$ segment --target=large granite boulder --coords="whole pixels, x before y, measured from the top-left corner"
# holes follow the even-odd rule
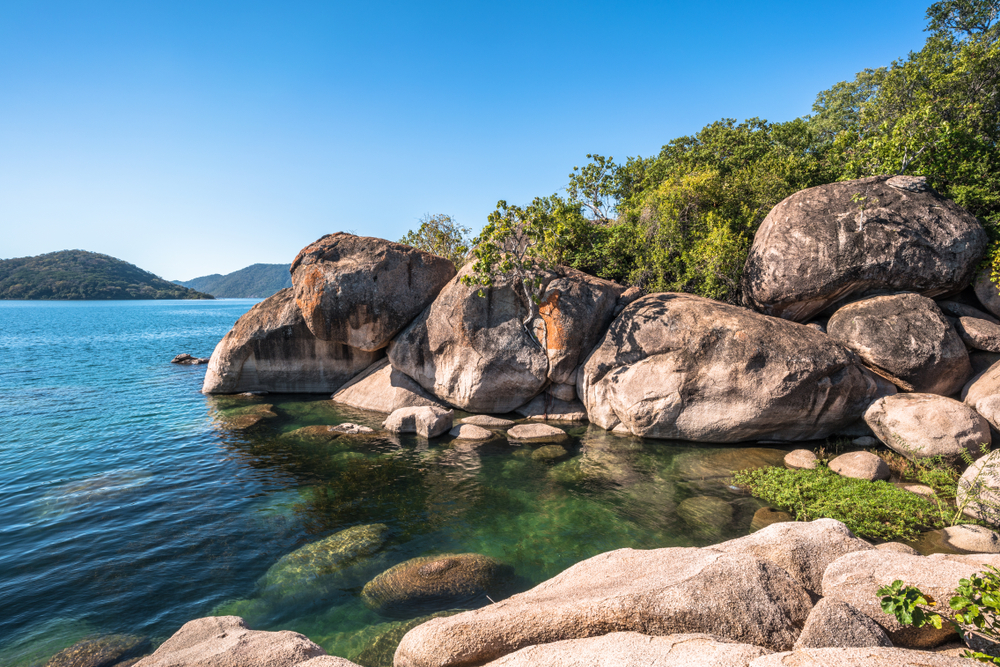
[[[972,371],[965,345],[933,300],[912,293],[867,298],[847,305],[837,310],[828,323],[829,336],[858,353],[868,367],[904,390],[948,396],[957,393],[971,376]]]
[[[208,365],[202,391],[207,394],[227,394],[256,391],[279,393],[328,393],[335,390],[376,361],[383,353],[379,351],[365,351],[339,342],[317,339],[306,325],[297,305],[291,288],[286,288],[257,304],[241,317],[215,348]]]
[[[345,660],[338,659],[309,662],[317,657],[328,657],[323,649],[299,633],[289,631],[271,632],[251,630],[241,618],[233,616],[198,618],[185,624],[153,653],[136,663],[136,667],[242,667],[246,665],[266,665],[270,667],[302,667],[308,662],[310,667],[319,667],[323,665],[346,667],[353,664]]]
[[[800,635],[793,648],[862,647],[892,646],[892,642],[881,626],[869,617],[845,602],[823,597],[812,610]]]
[[[618,631],[634,631],[649,635],[703,632],[731,640],[775,650],[787,650],[794,642],[812,606],[809,593],[779,567],[761,559],[696,548],[668,548],[649,550],[620,549],[587,559],[528,591],[486,607],[442,619],[435,619],[413,629],[402,640],[395,656],[395,667],[476,665],[533,645],[603,635]]]
[[[391,413],[401,408],[418,407],[444,407],[441,403],[431,396],[413,380],[404,374],[392,368],[387,358],[383,358],[355,377],[335,392],[331,398],[334,402],[360,409],[386,413]]]
[[[711,442],[735,442],[755,439],[806,440],[826,437],[857,420],[874,399],[896,390],[864,368],[855,355],[815,329],[693,295],[665,293],[648,295],[630,304],[619,316],[580,369],[578,388],[591,422],[611,431],[620,425],[637,436]]]
[[[931,297],[955,293],[969,284],[989,241],[980,223],[964,209],[930,189],[919,178],[879,176],[852,181],[833,183],[803,190],[781,201],[768,215],[756,233],[744,270],[742,288],[748,305],[767,314],[802,322],[842,299],[881,291],[912,291]]]
[[[323,237],[300,251],[290,268],[296,302],[310,331],[320,340],[336,342],[367,351],[374,351],[386,347],[391,339],[414,320],[432,301],[455,274],[454,264],[449,260],[411,247],[381,239],[336,232]]]
[[[615,632],[597,637],[565,640],[526,647],[489,663],[483,667],[638,667],[646,665],[660,667],[748,667],[752,659],[772,653],[768,649],[717,638],[707,634],[677,634],[665,636],[650,636],[634,632]]]
[[[540,317],[525,327],[528,310],[523,293],[511,280],[499,280],[489,288],[462,284],[461,279],[472,271],[468,264],[442,291],[436,300],[390,345],[389,356],[393,367],[406,374],[435,396],[456,408],[472,412],[505,413],[524,405],[551,383],[565,384],[574,381],[572,370],[589,351],[612,318],[621,286],[564,267],[544,274]]]
[[[995,428],[1000,429],[1000,363],[991,366],[977,376],[971,379],[967,385],[962,389],[961,397],[964,403],[974,409],[981,415]]]
[[[882,442],[891,449],[911,459],[931,458],[937,456],[956,462],[965,451],[977,453],[982,443],[989,444],[991,440],[989,423],[970,406],[946,397],[932,394],[902,393],[892,396],[880,398],[871,405],[865,414],[865,420]]]
[[[800,648],[790,652],[774,653],[755,659],[750,663],[750,667],[938,667],[969,667],[972,663],[968,659],[931,652],[892,647],[870,647],[868,648]]]
[[[868,551],[874,549],[869,543],[855,536],[842,522],[831,519],[818,519],[810,522],[789,522],[775,523],[752,534],[717,544],[708,548],[726,553],[747,555],[766,560],[782,568],[808,590],[818,595],[822,589],[823,574],[829,565],[844,555],[858,551]]]

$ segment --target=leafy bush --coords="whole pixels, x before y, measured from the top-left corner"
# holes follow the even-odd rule
[[[881,540],[913,540],[924,530],[943,527],[944,523],[938,507],[934,503],[886,482],[873,482],[842,477],[822,465],[812,470],[795,470],[773,467],[736,472],[734,479],[737,484],[747,487],[752,495],[770,504],[793,514],[797,520],[807,521],[819,518],[831,518],[844,522],[856,535]]]

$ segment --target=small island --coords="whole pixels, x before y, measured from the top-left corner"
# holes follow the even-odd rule
[[[0,300],[115,300],[214,299],[212,295],[169,282],[128,262],[103,254],[81,250],[65,250],[36,256],[0,260]]]

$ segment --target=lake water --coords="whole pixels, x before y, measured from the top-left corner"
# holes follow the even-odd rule
[[[205,356],[254,300],[78,302],[0,302],[0,599],[0,666],[41,665],[58,651],[86,637],[112,633],[138,635],[159,643],[191,618],[234,612],[261,629],[291,629],[304,633],[328,651],[372,666],[386,663],[399,637],[414,619],[439,610],[435,605],[378,613],[365,606],[359,592],[366,581],[388,567],[418,556],[474,552],[498,559],[512,569],[509,591],[523,590],[594,554],[621,547],[701,546],[746,534],[758,502],[728,485],[730,469],[778,462],[784,451],[699,446],[610,435],[592,426],[567,426],[572,438],[563,457],[541,458],[533,447],[516,447],[501,438],[480,446],[381,434],[324,441],[288,434],[302,427],[351,421],[378,428],[382,415],[340,409],[324,396],[274,395],[252,398],[210,398],[199,393],[206,366],[179,366],[168,363],[179,352]],[[386,536],[375,554],[332,578],[264,587],[262,577],[284,555],[349,527],[384,524]],[[261,411],[267,418],[247,430],[239,417]],[[462,602],[462,608],[489,603],[482,599]]]

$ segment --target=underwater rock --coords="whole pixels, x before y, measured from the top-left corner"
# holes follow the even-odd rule
[[[769,507],[763,507],[756,511],[752,519],[750,526],[750,531],[754,532],[776,523],[791,522],[795,520],[791,514]]]
[[[335,430],[335,426],[325,425],[315,425],[304,427],[285,433],[280,436],[283,439],[297,440],[316,443],[323,443],[333,441],[339,438],[343,434],[341,431]]]
[[[779,467],[783,465],[786,452],[781,450],[766,448],[724,448],[707,453],[703,451],[686,453],[676,458],[677,473],[685,480],[694,480],[710,478],[728,478],[736,471],[773,466]]]
[[[374,429],[369,427],[348,422],[329,427],[331,431],[343,434],[357,435],[375,433]]]
[[[511,569],[495,559],[478,554],[468,553],[418,557],[399,564],[382,573],[366,584],[362,592],[362,599],[373,610],[386,615],[408,615],[414,612],[461,606],[480,606],[489,602],[488,596],[498,599],[502,595],[512,573]]]
[[[261,589],[301,588],[315,584],[321,577],[335,573],[358,560],[375,554],[385,543],[389,530],[384,524],[371,524],[351,527],[320,540],[306,545],[284,556],[268,569],[259,582]]]
[[[277,414],[273,410],[273,404],[256,404],[248,406],[221,411],[216,416],[217,423],[227,430],[246,430],[258,425],[264,420],[276,418]]]
[[[393,667],[393,658],[399,643],[404,635],[413,628],[432,619],[454,615],[458,611],[442,611],[409,620],[376,625],[377,634],[368,641],[355,658],[366,667]]]
[[[703,536],[720,534],[732,522],[733,512],[732,506],[724,500],[709,496],[696,496],[681,501],[677,506],[677,515],[699,534]]]
[[[547,445],[537,449],[532,452],[532,459],[539,461],[553,461],[568,456],[569,452],[565,448],[560,445]]]
[[[148,638],[121,634],[115,634],[83,640],[59,652],[46,663],[45,667],[116,667],[125,663],[132,664],[142,656],[152,651],[152,644]]]

